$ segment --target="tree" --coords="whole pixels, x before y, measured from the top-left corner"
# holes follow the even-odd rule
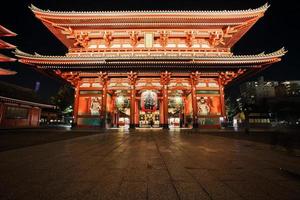
[[[229,97],[225,99],[226,112],[226,116],[227,116],[229,120],[232,120],[235,115],[240,112],[237,102],[235,101],[230,97]]]
[[[59,110],[64,113],[64,111],[70,111],[71,106],[72,107],[74,100],[74,91],[71,87],[67,85],[63,85],[58,91],[56,95],[52,96],[50,99],[51,103],[59,107]]]

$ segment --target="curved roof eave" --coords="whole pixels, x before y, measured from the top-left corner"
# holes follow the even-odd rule
[[[265,54],[265,53],[258,54],[254,55],[239,55],[217,56],[183,56],[179,57],[175,56],[151,56],[141,57],[137,56],[127,57],[106,57],[96,56],[82,57],[60,56],[46,56],[34,53],[34,55],[23,52],[17,49],[15,52],[15,54],[21,62],[28,64],[54,64],[61,65],[59,64],[72,65],[96,64],[111,63],[116,62],[125,63],[129,61],[132,62],[177,62],[181,61],[186,62],[208,64],[236,64],[240,63],[244,64],[253,63],[262,63],[274,62],[279,61],[281,57],[288,52],[283,48],[282,48],[274,52]]]
[[[234,55],[214,56],[206,56],[192,57],[195,59],[215,59],[219,60],[226,59],[239,59],[264,58],[277,57],[281,57],[287,53],[288,51],[283,47],[278,50],[270,53],[265,53],[263,52],[259,54],[247,55]],[[73,60],[98,60],[101,58],[103,59],[104,57],[97,57],[94,55],[89,57],[89,56],[80,57],[66,56],[53,56],[41,55],[37,53],[33,54],[26,53],[18,49],[17,48],[14,52],[17,57],[29,58],[40,59],[44,59]],[[120,57],[118,57],[118,59],[123,59]],[[131,57],[129,58],[131,59],[135,56]],[[136,59],[140,57],[136,56]],[[168,56],[171,57],[173,56]],[[109,58],[111,57],[106,57]]]
[[[38,8],[32,4],[28,7],[36,14],[44,15],[63,16],[71,17],[74,16],[91,16],[89,17],[96,16],[111,16],[123,14],[130,15],[159,15],[163,14],[170,15],[174,14],[191,15],[211,15],[224,16],[229,15],[227,16],[234,15],[251,15],[256,14],[258,15],[265,12],[270,6],[268,3],[264,4],[264,5],[254,9],[240,10],[205,10],[201,11],[197,10],[151,10],[119,11],[57,11],[45,10]]]

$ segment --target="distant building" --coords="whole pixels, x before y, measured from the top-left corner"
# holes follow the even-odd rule
[[[33,90],[26,88],[3,82],[0,82],[0,128],[6,128],[29,127],[35,127],[39,126],[40,120],[42,113],[42,109],[50,109],[54,110],[56,108],[55,106],[42,103],[40,99],[36,95]]]
[[[11,98],[0,96],[0,128],[7,128],[28,127],[35,127],[39,126],[42,108],[54,108],[55,106],[27,101]]]
[[[265,82],[264,77],[260,77],[258,81],[254,81],[248,82],[245,83],[240,86],[240,90],[241,96],[247,104],[257,104],[261,102],[261,100],[265,99],[266,98],[271,98],[276,96],[276,89],[274,89],[278,86],[278,82],[276,81],[266,81]]]
[[[265,81],[263,77],[261,77],[256,81],[246,82],[240,86],[240,88],[241,98],[248,104],[259,104],[261,100],[269,98],[280,97],[285,97],[300,96],[300,80],[293,80],[280,82],[276,81]]]
[[[239,108],[242,110],[246,108],[251,110],[249,113],[249,123],[257,125],[271,125],[272,122],[282,122],[286,123],[290,125],[296,125],[300,124],[300,81],[298,80],[282,81],[284,82],[274,81],[264,81],[263,77],[260,77],[258,81],[247,82],[241,85],[240,88],[241,97],[236,100]]]
[[[276,90],[276,96],[280,97],[291,96],[300,96],[300,80],[293,80],[289,81],[286,81],[282,82],[275,88]]]

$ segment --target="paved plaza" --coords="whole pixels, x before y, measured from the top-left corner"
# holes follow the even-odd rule
[[[270,145],[251,141],[215,136],[207,134],[195,134],[147,129],[133,132],[109,131],[102,134],[96,134],[14,149],[0,152],[0,199],[82,199],[86,200],[93,199],[198,199],[208,200],[267,199],[291,200],[300,198],[300,179],[288,170],[300,169],[300,157],[290,155],[285,152],[273,149]]]

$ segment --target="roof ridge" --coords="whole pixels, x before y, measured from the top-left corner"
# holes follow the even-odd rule
[[[0,100],[15,101],[25,103],[31,105],[38,106],[46,108],[53,108],[53,109],[57,108],[57,106],[41,102],[37,102],[36,100],[31,101],[27,100],[23,100],[19,98],[14,98],[10,97],[0,96]]]

